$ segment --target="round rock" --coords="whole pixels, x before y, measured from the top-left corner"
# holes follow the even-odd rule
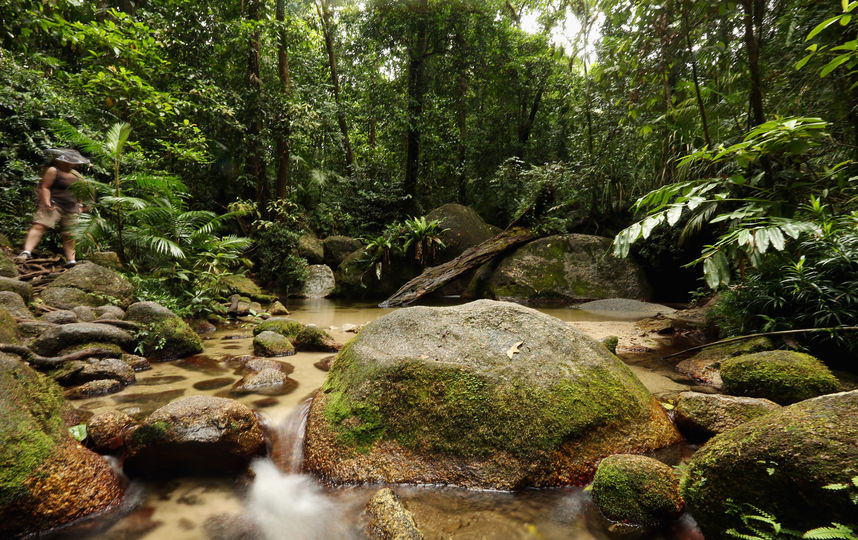
[[[134,420],[130,416],[123,412],[119,411],[110,411],[93,416],[87,423],[88,444],[96,451],[100,453],[106,453],[114,451],[121,447],[123,443],[123,432],[126,427],[134,424]]]
[[[788,404],[824,394],[834,392],[839,388],[837,380],[824,364],[813,356],[792,351],[774,350],[733,357],[720,363],[720,371],[724,391],[730,394],[770,399],[781,404]]]
[[[684,504],[679,492],[679,481],[672,468],[652,458],[644,456],[619,454],[607,457],[599,464],[592,486],[592,494],[594,501],[604,516],[611,520],[628,524],[648,526],[659,524],[677,518],[682,511]]]
[[[286,337],[272,331],[263,331],[254,337],[253,342],[253,349],[255,354],[262,356],[276,357],[277,356],[287,356],[295,354],[295,349],[291,342]]]
[[[693,439],[707,438],[738,426],[750,420],[780,409],[779,405],[767,399],[710,394],[687,391],[679,394],[674,411],[676,423],[686,436]]]

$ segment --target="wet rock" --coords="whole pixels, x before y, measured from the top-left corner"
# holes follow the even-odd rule
[[[18,322],[18,328],[22,336],[28,338],[37,338],[49,330],[58,326],[58,325],[42,321],[32,320],[25,321]]]
[[[202,352],[202,343],[199,336],[180,318],[168,309],[154,302],[138,302],[128,307],[126,314],[126,319],[144,325],[141,335],[140,344],[144,356],[157,361],[173,360]]]
[[[123,353],[120,359],[129,366],[136,372],[146,371],[151,369],[151,365],[148,360],[144,357],[132,354]]]
[[[114,379],[99,379],[97,380],[92,380],[81,385],[71,389],[66,392],[65,396],[70,399],[80,399],[112,394],[122,391],[123,386],[120,382]]]
[[[119,503],[122,493],[119,482],[107,462],[72,439],[62,419],[66,408],[61,392],[54,382],[33,370],[13,357],[0,353],[0,441],[0,516],[0,536],[8,538],[35,534],[105,510]]]
[[[67,310],[59,310],[45,313],[40,319],[45,322],[56,324],[68,324],[78,322],[78,317],[73,311]]]
[[[123,320],[125,316],[125,311],[121,308],[114,305],[106,304],[94,308],[95,316],[100,319]]]
[[[337,355],[330,355],[314,363],[313,366],[323,371],[329,371],[333,362]]]
[[[20,340],[20,333],[15,319],[4,308],[0,307],[0,343],[18,344]]]
[[[18,276],[17,266],[13,260],[3,252],[0,252],[0,277],[4,277],[15,278]]]
[[[692,357],[681,361],[675,366],[677,371],[719,389],[723,386],[719,370],[720,363],[735,356],[774,349],[775,347],[772,341],[766,337],[751,339],[707,347]]]
[[[326,265],[311,265],[307,267],[307,277],[297,291],[295,296],[310,298],[323,298],[332,294],[336,287],[334,274],[330,267]]]
[[[42,299],[49,305],[63,309],[70,309],[78,305],[94,307],[103,305],[107,302],[126,307],[133,301],[134,288],[132,284],[115,271],[89,261],[82,261],[56,278],[41,294]]]
[[[338,267],[345,259],[348,255],[363,247],[363,244],[357,239],[344,236],[331,236],[323,239],[324,263],[332,268]]]
[[[360,330],[359,329],[358,325],[353,324],[349,323],[345,323],[342,327],[342,331],[346,333],[356,333]]]
[[[790,351],[775,350],[737,356],[721,362],[720,372],[725,392],[730,394],[770,399],[781,404],[788,404],[824,394],[834,392],[838,389],[838,381],[822,362],[807,354]]]
[[[96,317],[93,309],[88,306],[81,306],[76,306],[70,309],[77,315],[80,322],[90,322],[94,321]]]
[[[14,278],[0,276],[0,291],[11,291],[21,296],[25,303],[31,302],[33,297],[33,292],[31,284]]]
[[[124,441],[123,432],[125,428],[135,423],[134,419],[125,413],[120,411],[109,411],[92,417],[87,424],[88,443],[96,452],[103,453],[109,453],[118,449],[122,446]]]
[[[302,351],[329,352],[335,352],[341,349],[342,345],[336,342],[332,336],[323,330],[313,326],[306,326],[299,331],[294,340],[295,350]]]
[[[600,462],[593,481],[592,490],[593,500],[604,516],[611,520],[627,524],[648,526],[660,524],[672,520],[679,516],[685,504],[680,495],[678,479],[670,467],[652,458],[638,455],[619,454],[610,456]]]
[[[255,336],[262,332],[269,331],[277,333],[286,337],[296,337],[300,331],[305,326],[301,323],[294,320],[282,317],[273,317],[260,323],[254,328],[253,333]]]
[[[726,431],[757,417],[770,413],[781,408],[775,403],[766,399],[709,394],[688,391],[680,393],[674,410],[675,414],[675,421],[682,432],[688,437],[694,439],[707,438]]]
[[[231,377],[222,377],[220,378],[216,378],[204,380],[193,384],[193,388],[206,391],[220,388],[231,385],[235,382],[235,379]]]
[[[294,371],[294,366],[288,363],[265,358],[245,357],[241,365],[242,368],[251,372],[258,373],[265,369],[274,369],[288,375]]]
[[[296,382],[288,377],[285,373],[277,369],[267,368],[257,373],[251,373],[239,381],[232,387],[231,392],[235,394],[256,393],[275,393],[279,394],[286,389],[297,386]]]
[[[752,420],[712,438],[691,457],[681,483],[682,494],[705,538],[722,538],[729,528],[744,530],[740,515],[766,512],[776,517],[783,528],[803,531],[833,523],[850,523],[854,521],[855,507],[846,492],[823,488],[832,483],[849,483],[858,471],[858,391],[825,395],[797,403]]]
[[[87,343],[98,342],[114,344],[124,349],[130,350],[134,345],[134,338],[129,332],[110,325],[81,322],[61,325],[52,328],[34,340],[30,347],[36,353],[46,356],[52,356],[65,348]]]
[[[125,385],[129,384],[135,381],[135,372],[133,368],[118,358],[105,358],[101,359],[90,359],[79,373],[75,377],[76,380],[84,382],[101,379],[113,379]]]
[[[681,439],[662,408],[624,363],[595,341],[557,319],[517,304],[484,300],[449,308],[412,307],[396,310],[365,326],[339,353],[320,392],[315,395],[308,420],[305,448],[305,468],[332,480],[350,482],[435,483],[502,489],[588,483],[599,460],[616,452],[640,452],[671,445]]]
[[[295,354],[295,348],[287,338],[277,333],[270,331],[264,331],[255,336],[253,340],[253,346],[254,354],[271,357],[282,356],[289,356]]]
[[[297,251],[299,256],[305,258],[310,265],[323,264],[324,262],[324,247],[322,242],[318,237],[311,233],[307,233],[298,238]]]
[[[545,237],[526,244],[501,260],[488,282],[488,294],[493,298],[517,301],[570,302],[600,298],[648,298],[651,292],[642,269],[629,259],[617,259],[608,253],[612,241],[608,238],[578,234]]]
[[[20,294],[12,291],[0,291],[0,307],[6,310],[14,317],[21,319],[32,319],[33,316],[26,306],[24,300]]]
[[[367,504],[366,511],[369,521],[366,530],[368,538],[376,540],[386,540],[390,539],[403,540],[421,540],[425,538],[418,528],[412,514],[407,510],[393,491],[389,488],[383,488],[375,493]]]
[[[274,301],[270,306],[268,310],[269,314],[273,316],[288,316],[289,312],[287,308],[279,301]]]
[[[440,235],[445,247],[440,249],[435,260],[435,265],[451,260],[460,255],[466,250],[496,235],[501,230],[496,227],[487,224],[476,211],[469,207],[454,203],[448,203],[432,210],[425,216],[427,220],[440,220],[443,231]]]
[[[127,459],[125,463],[126,472],[138,475],[160,475],[174,473],[186,474],[190,473],[219,474],[244,469],[253,457],[264,454],[265,446],[262,430],[252,409],[234,400],[208,396],[192,396],[176,400],[152,413],[141,425],[126,436]]]
[[[202,335],[214,333],[218,329],[215,325],[208,321],[204,320],[194,320],[193,323],[193,328],[196,333]]]

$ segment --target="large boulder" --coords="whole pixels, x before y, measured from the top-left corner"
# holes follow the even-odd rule
[[[677,518],[684,508],[684,502],[680,496],[679,481],[672,468],[650,457],[636,455],[619,454],[608,457],[601,461],[596,472],[592,486],[593,500],[604,516],[611,520],[628,524],[648,526],[659,524]]]
[[[774,350],[733,357],[720,363],[720,372],[725,392],[736,395],[765,398],[781,404],[790,404],[824,394],[834,392],[839,388],[837,380],[824,364],[814,357],[804,353],[781,350]]]
[[[138,427],[126,435],[127,458],[125,464],[125,470],[133,474],[157,476],[174,473],[195,473],[202,474],[225,473],[243,469],[253,457],[260,455],[266,450],[262,429],[252,409],[241,403],[230,399],[208,396],[193,396],[178,399],[156,410]]]
[[[298,238],[297,251],[299,256],[305,258],[310,265],[323,264],[324,262],[324,247],[322,242],[318,237],[311,233],[307,233]]]
[[[387,297],[397,291],[401,286],[421,273],[421,269],[415,262],[404,257],[393,256],[390,264],[385,264],[379,279],[374,266],[369,262],[369,258],[364,248],[360,248],[347,256],[335,271],[336,294],[342,296],[353,298],[373,299]]]
[[[650,294],[650,289],[642,269],[629,259],[618,259],[609,253],[611,239],[581,234],[570,234],[545,237],[526,244],[503,259],[488,280],[486,292],[492,298],[516,301],[570,302],[614,297],[646,299]]]
[[[334,361],[322,390],[315,395],[309,416],[305,446],[305,468],[332,480],[350,482],[437,483],[489,488],[583,484],[589,481],[600,458],[619,452],[641,452],[673,444],[681,438],[661,407],[626,365],[598,343],[555,318],[516,304],[484,300],[449,308],[412,307],[394,311],[365,326],[357,336],[345,346]]]
[[[154,302],[138,302],[128,307],[125,318],[129,321],[140,323],[144,327],[138,335],[143,354],[150,359],[161,361],[172,360],[200,353],[203,349],[200,337],[192,330],[190,326],[170,310]]]
[[[33,300],[33,291],[30,283],[13,278],[0,276],[0,291],[10,291],[18,294],[28,303]]]
[[[4,308],[11,316],[22,319],[32,319],[33,317],[20,294],[10,291],[0,291],[0,308]]]
[[[679,372],[719,389],[723,384],[719,370],[720,364],[730,358],[746,354],[774,349],[775,345],[769,337],[759,337],[750,339],[735,341],[707,347],[690,358],[680,361],[674,368]]]
[[[432,210],[425,216],[427,220],[438,220],[444,230],[440,235],[445,247],[440,250],[435,260],[436,264],[448,261],[460,255],[469,248],[475,246],[499,233],[500,229],[486,223],[475,210],[467,206],[454,203],[448,203]]]
[[[107,462],[96,454],[84,448],[71,438],[62,417],[67,411],[60,389],[50,380],[11,356],[0,353],[0,441],[0,521],[0,536],[7,538],[37,534],[112,507],[120,502],[122,490],[118,479]]]
[[[36,353],[46,356],[52,356],[67,348],[89,343],[105,343],[114,344],[129,352],[134,348],[135,340],[131,333],[111,325],[81,322],[55,326],[50,328],[33,341],[30,347]]]
[[[295,296],[310,298],[323,298],[332,294],[335,290],[336,286],[334,274],[329,266],[322,264],[320,265],[311,265],[307,267],[307,277],[297,291]]]
[[[679,394],[674,411],[675,422],[685,435],[690,438],[708,438],[714,435],[727,431],[750,420],[780,409],[779,405],[767,399],[716,394],[706,394],[698,392],[687,391]]]
[[[742,530],[741,515],[767,513],[775,517],[783,527],[802,531],[836,522],[849,523],[854,521],[856,508],[847,490],[832,490],[824,487],[834,483],[849,483],[858,473],[858,391],[826,395],[797,403],[748,422],[712,438],[691,458],[681,483],[682,494],[692,514],[707,539],[726,538],[725,531],[731,528]]]
[[[324,263],[333,268],[338,267],[345,259],[348,255],[363,247],[363,245],[360,240],[354,238],[343,236],[330,236],[323,240]]]
[[[88,261],[82,261],[56,278],[41,294],[42,299],[49,305],[63,309],[71,309],[78,305],[84,305],[94,307],[103,305],[107,303],[115,304],[124,308],[133,302],[134,288],[131,283],[115,271]]]

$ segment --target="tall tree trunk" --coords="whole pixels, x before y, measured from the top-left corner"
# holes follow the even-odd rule
[[[376,136],[377,118],[376,114],[377,98],[377,83],[379,68],[379,60],[377,52],[373,62],[373,70],[370,82],[370,94],[369,98],[370,102],[369,135],[368,144],[371,149],[375,149],[376,143]]]
[[[268,199],[268,188],[262,146],[260,139],[262,130],[262,117],[260,108],[261,94],[260,57],[260,32],[256,25],[260,18],[262,0],[247,0],[247,20],[254,25],[249,38],[248,57],[248,81],[249,91],[247,101],[247,118],[248,168],[247,173],[256,181],[256,200],[263,208]]]
[[[748,59],[750,78],[750,126],[760,125],[765,121],[763,105],[762,87],[759,63],[760,56],[762,23],[764,14],[764,0],[740,0],[744,10],[744,23],[745,31],[744,38]]]
[[[527,99],[523,99],[520,105],[520,114],[518,130],[518,146],[517,157],[523,158],[525,147],[531,133],[535,119],[544,91],[544,86],[542,83],[536,92],[536,96],[528,108]],[[589,107],[587,112],[589,116]]]
[[[687,0],[683,1],[683,18],[686,43],[691,63],[692,73],[698,107],[701,119],[705,142],[707,147],[712,148],[712,141],[710,135],[705,107],[701,94],[697,68],[697,64],[695,54],[693,50],[690,34],[691,31],[689,21],[688,10],[689,8]]]
[[[411,196],[410,206],[412,211],[417,209],[417,187],[419,172],[420,146],[420,123],[423,111],[426,88],[425,77],[425,64],[428,46],[426,22],[423,18],[428,8],[428,0],[418,0],[412,4],[414,7],[412,16],[416,17],[416,28],[409,46],[407,123],[406,146],[406,161],[404,185],[405,193]]]
[[[291,149],[291,119],[287,111],[281,120],[275,131],[275,143],[277,155],[276,184],[276,190],[277,198],[286,198],[289,181],[289,169]],[[282,92],[288,104],[291,91],[288,50],[288,38],[285,26],[285,0],[276,0],[276,19],[279,23],[278,34],[278,74]]]
[[[336,52],[334,48],[334,38],[333,34],[334,30],[330,6],[327,0],[316,0],[316,7],[321,22],[329,63],[329,67],[335,101],[337,108],[337,120],[343,139],[343,143],[345,152],[346,170],[350,175],[353,171],[354,157],[344,112],[342,106],[340,95],[340,87],[337,66]]]

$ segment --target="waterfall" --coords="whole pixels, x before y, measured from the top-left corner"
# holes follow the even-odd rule
[[[278,426],[274,429],[273,438],[274,439],[270,454],[272,460],[280,470],[286,473],[300,473],[303,459],[303,447],[306,424],[312,399],[308,399],[298,407]]]

